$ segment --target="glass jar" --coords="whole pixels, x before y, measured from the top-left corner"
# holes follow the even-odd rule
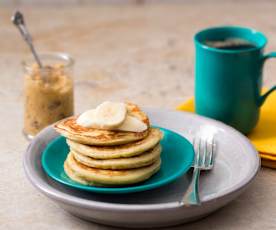
[[[48,54],[41,54],[40,57],[43,67],[41,68],[34,62],[33,58],[26,59],[23,63],[24,73],[25,73],[24,80],[24,126],[23,131],[29,140],[34,137],[38,132],[47,126],[63,118],[73,115],[74,111],[73,77],[72,79],[74,61],[69,55],[62,53],[50,53]]]

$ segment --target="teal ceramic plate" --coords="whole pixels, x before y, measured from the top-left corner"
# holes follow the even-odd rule
[[[42,166],[46,173],[53,179],[61,183],[71,187],[77,189],[100,193],[130,193],[143,191],[159,187],[169,183],[175,180],[187,172],[193,163],[194,153],[193,147],[189,141],[182,136],[168,129],[160,128],[164,132],[164,137],[161,142],[162,148],[161,158],[162,162],[160,170],[153,176],[149,179],[141,183],[122,187],[99,187],[83,185],[73,181],[66,175],[63,168],[63,164],[69,151],[69,148],[64,137],[60,136],[48,144],[42,154]]]

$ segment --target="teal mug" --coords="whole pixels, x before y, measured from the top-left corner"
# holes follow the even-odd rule
[[[262,74],[265,61],[270,58],[276,58],[276,51],[268,54],[263,54],[264,48],[267,42],[267,38],[261,33],[249,28],[230,26],[228,27],[221,27],[209,28],[199,32],[195,35],[194,39],[196,51],[195,62],[195,109],[197,114],[219,120],[235,128],[245,134],[248,134],[256,125],[258,121],[260,112],[260,108],[269,94],[276,90],[276,85],[261,96],[262,82]]]

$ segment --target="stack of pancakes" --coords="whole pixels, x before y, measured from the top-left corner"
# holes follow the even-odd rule
[[[67,175],[73,180],[86,185],[105,186],[117,186],[131,184],[141,182],[147,179],[159,170],[161,163],[160,157],[161,151],[161,146],[159,142],[162,138],[162,132],[158,129],[150,127],[149,120],[145,113],[140,110],[138,106],[127,102],[127,114],[135,117],[147,125],[147,130],[140,132],[115,131],[90,128],[86,128],[81,126],[76,123],[77,117],[71,117],[63,120],[55,125],[55,129],[67,138],[67,142],[70,148],[70,151],[64,164],[64,169]]]

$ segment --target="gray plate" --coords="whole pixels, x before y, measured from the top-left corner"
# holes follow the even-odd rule
[[[72,214],[81,218],[92,221],[109,225],[128,227],[157,227],[174,225],[195,220],[203,217],[222,207],[240,195],[257,174],[260,165],[260,161],[257,153],[246,137],[235,130],[219,122],[192,114],[183,112],[169,111],[161,109],[145,109],[148,114],[153,125],[157,125],[177,132],[191,140],[193,136],[199,133],[203,135],[214,133],[217,143],[217,154],[214,169],[210,172],[202,173],[200,180],[200,195],[202,202],[202,206],[190,207],[180,207],[178,203],[190,180],[190,172],[178,180],[168,185],[158,189],[139,193],[118,195],[105,195],[75,190],[60,184],[48,178],[41,166],[41,153],[49,141],[50,141],[58,135],[51,127],[44,129],[30,144],[24,156],[24,168],[27,176],[34,187]]]

